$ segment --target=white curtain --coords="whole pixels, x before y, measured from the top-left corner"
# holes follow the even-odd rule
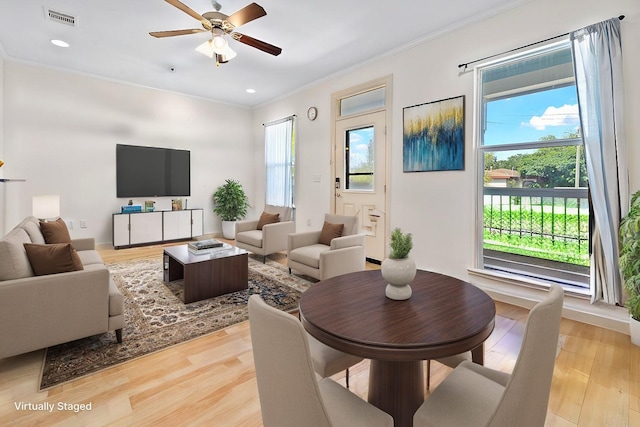
[[[628,212],[629,196],[626,146],[623,122],[623,99],[622,56],[619,18],[615,18],[592,25],[571,33],[578,101],[585,149],[588,175],[596,230],[593,236],[593,248],[591,262],[591,276],[592,302],[599,301],[619,305],[623,303],[622,281],[619,270],[618,257],[618,229],[621,217]]]
[[[276,206],[293,207],[293,196],[294,138],[294,117],[289,117],[284,119],[271,123],[265,125],[265,153],[266,175],[266,204]]]

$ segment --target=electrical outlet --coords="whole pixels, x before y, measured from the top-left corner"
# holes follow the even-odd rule
[[[311,221],[309,218],[307,221],[307,226],[311,227],[309,226],[311,226]]]
[[[67,223],[68,229],[73,230],[74,226],[74,221],[72,220],[68,220]]]
[[[82,220],[82,219],[78,222],[80,222],[80,228],[87,228],[87,220]]]

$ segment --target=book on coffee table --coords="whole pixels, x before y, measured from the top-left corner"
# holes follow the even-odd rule
[[[219,248],[223,246],[223,243],[217,240],[213,239],[209,239],[207,240],[197,241],[188,243],[188,247],[189,249],[198,250],[203,250],[208,249]]]

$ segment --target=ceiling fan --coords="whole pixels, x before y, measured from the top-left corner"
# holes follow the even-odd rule
[[[252,3],[229,16],[219,12],[221,6],[216,0],[212,2],[215,11],[205,12],[202,16],[178,0],[165,0],[165,1],[196,19],[200,22],[203,28],[152,32],[148,33],[153,37],[160,38],[192,34],[204,32],[209,32],[212,37],[206,42],[196,48],[196,50],[216,60],[216,64],[225,63],[237,55],[228,45],[227,36],[240,42],[258,49],[275,56],[279,55],[283,49],[276,46],[235,31],[235,28],[266,15],[266,11],[256,3]]]

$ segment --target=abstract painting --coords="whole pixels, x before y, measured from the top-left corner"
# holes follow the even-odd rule
[[[403,172],[412,172],[458,170],[464,170],[464,95],[438,101],[403,108]]]

